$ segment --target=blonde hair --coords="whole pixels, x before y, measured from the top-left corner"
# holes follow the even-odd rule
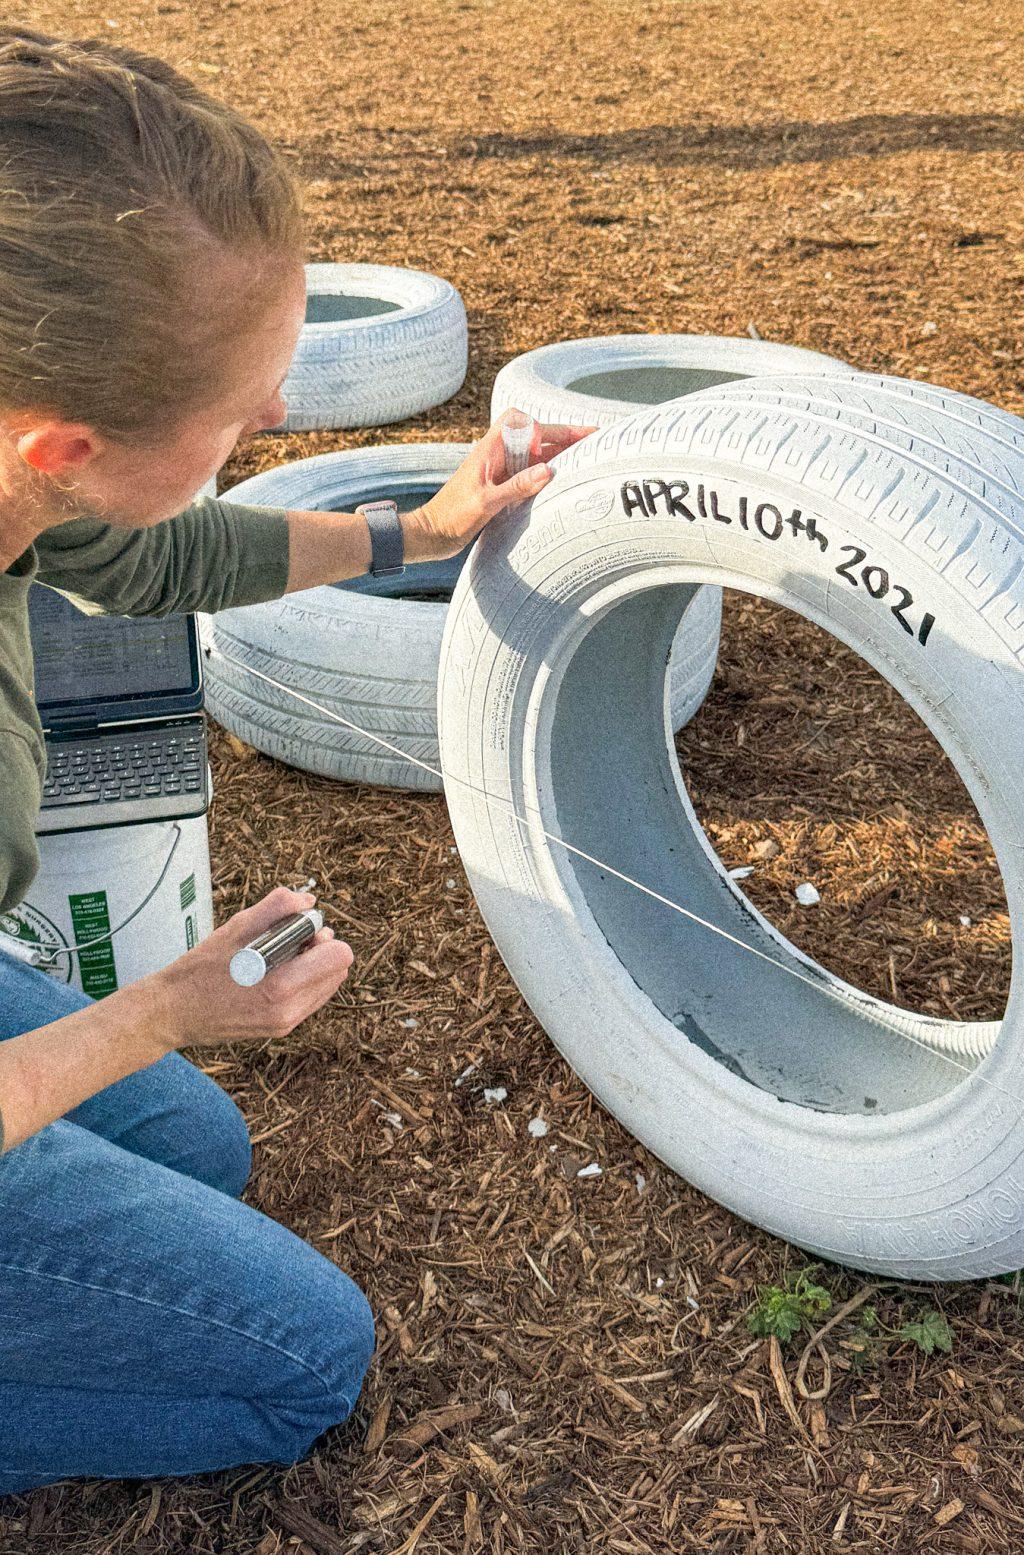
[[[0,408],[7,413],[41,408],[125,441],[156,430],[217,399],[227,349],[258,308],[268,278],[301,261],[305,238],[299,198],[286,165],[254,126],[159,59],[103,41],[53,39],[24,26],[0,26]],[[213,289],[226,253],[240,261],[239,285]]]

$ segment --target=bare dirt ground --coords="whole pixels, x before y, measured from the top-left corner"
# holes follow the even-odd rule
[[[62,1485],[0,1509],[3,1552],[439,1555],[484,1552],[1008,1551],[1023,1545],[1024,1326],[1015,1290],[995,1282],[931,1290],[885,1285],[873,1299],[890,1326],[935,1303],[954,1330],[951,1356],[892,1342],[872,1365],[854,1365],[849,1320],[825,1337],[832,1372],[812,1366],[807,1401],[795,1386],[800,1340],[778,1355],[744,1326],[755,1292],[806,1261],[683,1185],[603,1113],[544,1038],[490,945],[451,847],[444,801],[331,786],[217,738],[213,830],[217,912],[225,915],[275,882],[315,875],[358,959],[345,996],[287,1041],[221,1055],[210,1067],[245,1107],[257,1144],[251,1201],[296,1229],[363,1283],[379,1316],[380,1348],[358,1417],[294,1470],[243,1470],[187,1483]],[[438,271],[461,287],[472,327],[470,377],[452,404],[387,432],[262,438],[235,454],[226,481],[286,459],[363,442],[468,439],[484,430],[492,376],[511,355],[561,337],[643,330],[762,334],[1024,408],[1022,208],[1024,42],[1011,0],[844,4],[593,0],[589,5],[422,0],[333,7],[310,0],[108,3],[29,5],[27,19],[60,32],[109,36],[161,54],[249,113],[289,154],[308,194],[313,258],[394,261]],[[730,598],[717,683],[680,749],[700,812],[728,864],[758,863],[745,888],[786,932],[845,976],[906,1005],[971,1018],[998,1016],[1009,984],[1009,927],[997,871],[967,795],[915,720],[859,661],[803,622],[749,600]],[[839,1304],[864,1292],[865,1279],[830,1268],[820,1275]],[[801,879],[819,884],[822,906],[799,909],[792,892]],[[541,1111],[552,1127],[547,1141],[529,1137],[526,1122]],[[484,1105],[484,1085],[508,1089],[504,1106]]]

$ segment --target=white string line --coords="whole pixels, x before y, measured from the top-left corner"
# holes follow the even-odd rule
[[[181,840],[182,832],[179,824],[172,823],[174,838],[158,878],[145,897],[116,927],[89,941],[55,948],[46,955],[42,955],[38,965],[46,971],[57,959],[79,953],[96,945],[110,941],[140,915],[158,891],[166,876]]]
[[[513,802],[489,791],[454,773],[447,774],[395,746],[376,733],[365,729],[289,686],[212,646],[204,646],[206,658],[216,657],[318,712],[328,719],[373,742],[445,783],[454,782],[476,794],[488,805],[502,805],[523,825],[529,828],[534,824],[517,810]],[[849,999],[819,980],[813,979],[755,947],[612,866],[570,843],[540,825],[538,829],[547,840],[611,875],[672,910],[808,986],[849,1008]],[[977,1073],[976,1068],[959,1062],[944,1051],[907,1032],[899,1032],[900,1037],[918,1046],[930,1056],[940,1058],[965,1075],[972,1075],[1016,1104],[1020,1116],[1024,1116],[1022,1099]]]

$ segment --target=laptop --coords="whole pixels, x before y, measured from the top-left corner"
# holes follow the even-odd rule
[[[201,661],[195,616],[178,613],[156,619],[84,614],[59,592],[35,582],[28,591],[29,624],[34,657],[36,701],[46,738],[47,769],[37,830],[39,835],[180,819],[204,814],[210,803]]]

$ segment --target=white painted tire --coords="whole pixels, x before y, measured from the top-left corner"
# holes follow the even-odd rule
[[[509,362],[499,372],[492,389],[491,422],[513,405],[540,421],[606,428],[650,405],[666,402],[729,379],[797,372],[846,373],[854,371],[838,359],[789,345],[743,338],[679,335],[618,335],[560,342],[533,350]],[[709,690],[717,660],[721,622],[721,590],[706,588],[695,599],[673,645],[671,663],[672,684],[688,683],[686,701],[678,706],[678,729],[697,713]]]
[[[277,431],[369,427],[397,422],[447,401],[459,391],[467,371],[468,332],[465,309],[458,291],[448,281],[424,272],[379,264],[307,264],[307,315],[283,390],[288,417]]]
[[[288,685],[436,770],[439,762],[436,726],[437,666],[447,604],[462,563],[458,557],[449,562],[407,568],[401,579],[360,578],[343,585],[312,588],[266,603],[219,612],[203,623],[213,651],[206,664],[206,705],[214,718],[244,741],[291,766],[337,780],[439,792],[441,783],[414,764],[351,732],[246,673],[247,665]],[[351,511],[362,501],[392,495],[404,509],[423,501],[446,481],[469,451],[469,444],[430,444],[343,451],[292,462],[251,478],[221,496],[227,502],[317,510]],[[394,597],[410,590],[441,593],[440,602]]]
[[[611,1112],[682,1176],[747,1219],[817,1255],[882,1274],[925,1279],[977,1279],[1024,1266],[1024,1018],[1020,948],[1024,863],[1024,423],[977,400],[919,383],[862,375],[736,382],[627,419],[555,460],[556,477],[520,517],[481,539],[449,607],[440,671],[440,733],[447,800],[463,862],[488,925],[517,984],[556,1045]],[[981,813],[1002,872],[1015,948],[1010,998],[1002,1023],[951,1023],[906,1012],[852,988],[797,951],[752,906],[722,867],[695,818],[670,748],[661,667],[689,595],[701,583],[738,587],[786,605],[832,632],[881,672],[917,711],[955,764]],[[771,959],[759,959],[621,880],[613,869],[710,921]],[[550,841],[546,831],[601,861],[601,869]]]
[[[543,421],[607,427],[629,415],[730,380],[794,373],[849,374],[855,370],[837,358],[786,344],[738,337],[639,334],[586,338],[551,344],[514,358],[499,371],[492,388],[491,421],[512,405]],[[578,385],[589,385],[585,393]]]
[[[213,649],[205,664],[206,707],[216,721],[255,748],[294,767],[339,780],[439,793],[442,782],[419,766],[302,705],[246,672],[248,666],[294,688],[436,771],[439,766],[436,713],[438,661],[448,602],[465,560],[465,554],[448,562],[410,567],[398,580],[357,579],[346,585],[300,591],[277,600],[198,617],[204,644]],[[470,450],[469,444],[427,444],[344,451],[293,462],[247,480],[221,496],[227,502],[318,510],[352,511],[358,502],[393,495],[403,509],[423,501],[445,482]],[[707,633],[718,633],[717,615],[707,610],[693,637],[699,648],[692,661],[680,656],[673,666],[672,705],[676,728],[685,723],[708,650]],[[438,593],[437,601],[402,597],[409,593]]]

